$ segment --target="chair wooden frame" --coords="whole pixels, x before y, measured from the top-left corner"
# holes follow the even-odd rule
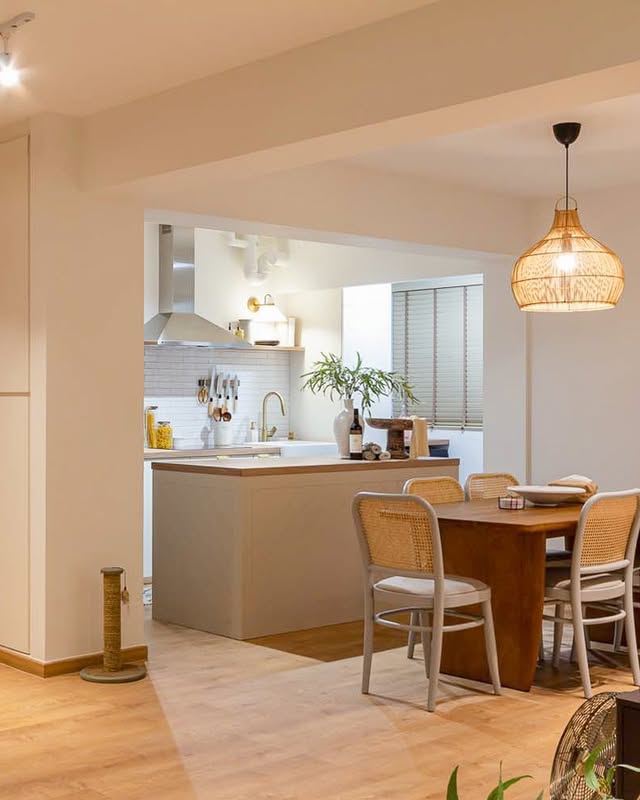
[[[445,575],[438,519],[432,507],[423,499],[414,495],[361,492],[353,500],[353,516],[362,558],[364,578],[364,625],[362,691],[366,695],[369,691],[375,624],[420,633],[425,654],[425,671],[428,682],[427,711],[435,711],[441,658],[443,633],[483,626],[489,669],[495,694],[500,694],[501,690],[491,602],[491,588],[477,581]],[[387,548],[387,564],[376,563],[371,554],[371,533],[362,515],[367,503],[385,505],[380,514],[402,528],[404,524],[407,541],[413,537],[412,528],[419,526],[423,533],[428,530],[430,541],[424,542],[430,569],[420,568],[416,557],[412,569],[402,565],[402,559]],[[425,588],[425,592],[390,589],[388,579],[418,579],[412,585],[418,588]],[[404,605],[387,610],[375,611],[376,595],[402,601]],[[400,622],[392,617],[406,612],[419,614],[419,624]],[[462,592],[447,591],[446,581],[465,582],[473,587]],[[480,603],[482,611],[480,615],[463,612],[459,609]],[[444,625],[445,612],[447,617],[461,618],[462,622]],[[405,558],[413,550],[410,545],[402,551]]]
[[[448,476],[435,476],[423,478],[421,477],[408,479],[403,486],[403,493],[420,497],[431,504],[458,502],[463,502],[465,498],[464,490],[460,484],[455,478]],[[407,656],[411,660],[414,656],[417,632],[412,630],[408,633]],[[413,612],[410,620],[412,625],[417,626],[420,620],[418,612]]]
[[[564,625],[571,624],[574,632],[574,648],[580,671],[585,697],[590,699],[592,692],[588,661],[587,626],[624,621],[630,662],[634,684],[640,687],[640,663],[638,655],[633,606],[633,581],[634,559],[640,527],[640,488],[624,491],[600,493],[593,496],[583,506],[577,528],[571,562],[568,587],[565,581],[548,585],[545,590],[545,605],[555,604],[555,615],[542,615],[545,620],[554,622],[553,664],[557,667],[559,663],[560,649]],[[590,528],[590,516],[598,504],[605,503],[628,497],[636,497],[636,508],[628,530],[623,558],[608,561],[585,559],[583,552],[585,544],[594,536]],[[587,607],[605,612],[604,616],[586,617],[583,610]],[[566,617],[567,606],[571,609],[571,619]],[[547,572],[548,578],[553,576],[553,569]],[[585,564],[585,560],[594,562]]]

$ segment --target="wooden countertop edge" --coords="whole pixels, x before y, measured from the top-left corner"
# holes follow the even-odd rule
[[[213,465],[204,465],[160,462],[153,462],[152,470],[221,475],[239,477],[261,477],[271,475],[282,475],[309,474],[372,470],[378,469],[383,470],[406,468],[419,468],[427,466],[459,466],[459,459],[455,458],[434,458],[421,460],[413,459],[400,459],[381,462],[355,462],[344,459],[344,463],[309,465],[294,465],[254,466],[245,468]]]

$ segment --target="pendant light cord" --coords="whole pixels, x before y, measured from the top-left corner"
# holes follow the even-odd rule
[[[565,211],[568,212],[568,193],[569,171],[569,145],[565,143]]]

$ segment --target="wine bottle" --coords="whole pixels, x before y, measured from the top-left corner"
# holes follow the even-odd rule
[[[359,414],[358,409],[354,409],[354,416],[353,421],[350,427],[349,438],[349,445],[350,459],[357,460],[362,460],[362,445],[363,431],[359,419]]]

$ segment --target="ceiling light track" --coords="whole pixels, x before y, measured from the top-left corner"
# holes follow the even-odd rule
[[[20,73],[15,67],[9,48],[9,41],[12,34],[16,32],[19,28],[35,19],[35,12],[26,11],[13,17],[0,24],[0,37],[2,41],[2,50],[0,53],[0,86],[7,88],[15,87],[20,81]]]
[[[4,38],[8,38],[16,31],[25,24],[34,20],[36,16],[34,12],[27,11],[17,15],[10,19],[0,24],[0,36]]]

